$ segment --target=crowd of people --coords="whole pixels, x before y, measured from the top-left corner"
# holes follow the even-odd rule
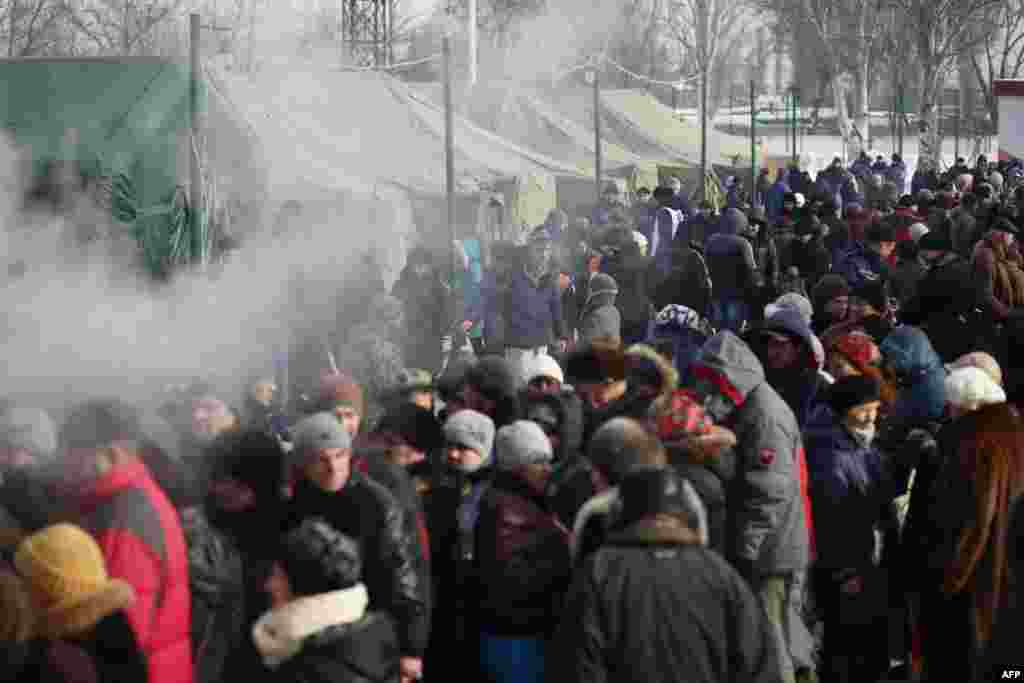
[[[888,680],[983,682],[1024,664],[1013,643],[1022,620],[1016,589],[1024,548],[1017,502],[1024,487],[1024,417],[1018,407],[1024,372],[1012,354],[1023,334],[1024,264],[1016,239],[1024,217],[1024,187],[1012,163],[915,175],[909,193],[901,159],[862,158],[848,168],[838,159],[815,179],[795,168],[781,170],[774,185],[762,174],[750,195],[732,178],[725,209],[691,205],[678,179],[625,201],[613,184],[592,211],[572,219],[558,209],[517,243],[465,240],[439,252],[416,246],[391,292],[369,271],[347,295],[347,328],[293,347],[286,368],[257,369],[238,398],[203,380],[145,403],[103,397],[49,413],[13,395],[0,404],[0,643],[6,662],[0,681],[155,683],[453,681],[865,683]]]

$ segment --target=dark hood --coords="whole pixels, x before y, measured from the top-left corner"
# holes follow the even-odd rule
[[[714,336],[706,342],[699,355],[696,362],[723,375],[744,399],[765,381],[765,373],[761,363],[749,346],[733,333],[728,331],[723,331]]]

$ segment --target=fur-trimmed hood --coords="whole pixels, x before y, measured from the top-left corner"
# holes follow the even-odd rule
[[[706,532],[702,532],[690,528],[680,520],[665,515],[652,518],[644,518],[628,526],[609,535],[607,542],[610,545],[622,546],[645,545],[691,545],[706,546],[707,542]]]
[[[310,637],[327,642],[337,639],[348,632],[351,626],[365,617],[369,599],[368,592],[364,584],[360,583],[351,588],[297,599],[287,604],[266,613],[254,625],[252,631],[253,641],[265,664],[271,669],[276,669],[299,653]]]
[[[583,533],[591,519],[601,516],[608,517],[615,512],[620,500],[618,487],[613,487],[589,499],[579,510],[574,521],[570,543],[570,552],[573,565],[578,561]]]

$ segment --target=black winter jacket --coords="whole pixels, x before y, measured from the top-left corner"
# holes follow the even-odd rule
[[[187,546],[191,603],[191,634],[196,683],[217,683],[221,681],[228,656],[243,639],[246,613],[244,575],[241,553],[230,537],[210,525],[200,508],[188,508],[181,511],[181,520]]]
[[[586,560],[576,577],[552,645],[548,650],[546,677],[564,683],[709,683],[721,681],[772,682],[780,681],[779,655],[766,618],[746,583],[719,555],[697,545],[692,533],[684,529],[659,527],[640,522],[610,537],[606,545]]]
[[[363,578],[369,591],[371,610],[381,610],[393,615],[397,625],[402,656],[421,656],[426,646],[428,631],[427,586],[422,584],[416,566],[416,538],[409,535],[401,505],[385,488],[358,472],[353,472],[346,486],[335,494],[324,493],[305,479],[298,484],[288,510],[285,527],[290,529],[310,517],[321,516],[342,533],[359,540],[363,562]]]
[[[393,621],[386,615],[379,613],[369,613],[357,622],[332,627],[329,632],[315,636],[298,654],[269,676],[266,683],[395,683],[399,680],[398,671],[398,658]]]

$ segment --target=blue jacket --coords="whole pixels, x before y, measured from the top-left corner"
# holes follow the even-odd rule
[[[910,469],[890,461],[883,462],[882,456],[876,448],[863,446],[838,422],[830,409],[824,406],[805,430],[805,442],[816,533],[817,566],[829,569],[862,569],[872,566],[875,547],[874,527],[882,518],[886,505],[907,490]]]
[[[896,402],[891,413],[891,418],[910,422],[939,420],[945,411],[945,368],[926,334],[918,328],[910,326],[902,326],[890,333],[881,343],[880,351],[888,366],[904,379]]]
[[[505,321],[504,344],[511,347],[532,348],[551,344],[559,339],[567,338],[562,312],[561,299],[555,278],[546,275],[536,284],[528,277],[523,269],[519,269],[511,274],[507,292],[501,292],[490,283],[489,302],[486,312],[491,321],[485,328],[496,329],[496,317],[503,313]]]
[[[886,277],[888,272],[888,267],[879,254],[862,243],[855,243],[852,248],[839,256],[834,265],[834,270],[837,274],[842,275],[851,289],[855,289],[862,284]]]
[[[737,209],[726,209],[719,221],[719,231],[705,241],[705,257],[713,285],[714,297],[718,299],[746,299],[754,294],[761,283],[751,244],[740,233],[747,228],[747,218]]]
[[[769,222],[776,223],[782,216],[784,200],[785,195],[791,191],[788,184],[780,180],[773,184],[767,192],[765,199],[766,215]]]

